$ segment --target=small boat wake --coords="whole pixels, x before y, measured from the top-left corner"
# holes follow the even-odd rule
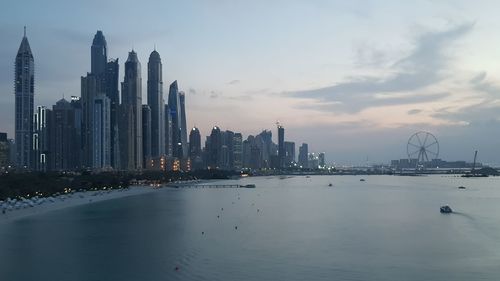
[[[468,214],[461,212],[453,211],[452,214],[461,216],[470,220],[474,221],[475,219],[475,218]]]

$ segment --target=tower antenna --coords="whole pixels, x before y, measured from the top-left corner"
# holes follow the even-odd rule
[[[26,37],[26,26],[24,26],[24,37]]]

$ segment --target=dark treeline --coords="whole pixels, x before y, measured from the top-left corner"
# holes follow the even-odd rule
[[[87,171],[75,174],[59,173],[52,172],[48,173],[37,172],[15,173],[8,173],[0,175],[0,201],[7,198],[32,197],[36,195],[49,196],[63,193],[69,189],[75,191],[107,189],[113,189],[128,188],[134,181],[143,181],[163,184],[175,181],[179,181],[199,179],[226,179],[240,175],[236,172],[217,170],[199,170],[192,172],[159,172],[149,171],[141,173],[111,172],[91,173]]]

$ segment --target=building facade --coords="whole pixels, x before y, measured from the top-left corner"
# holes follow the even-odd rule
[[[180,114],[180,139],[182,150],[182,158],[184,158],[188,157],[188,153],[187,132],[187,122],[186,118],[185,101],[185,93],[181,91],[179,93]]]
[[[152,111],[149,105],[142,105],[142,133],[143,139],[142,137],[143,153],[143,167],[146,168],[148,164],[153,157],[152,154],[152,126],[151,128]],[[157,156],[153,158],[161,157]]]
[[[179,159],[183,157],[183,151],[181,137],[181,110],[180,99],[178,89],[177,81],[175,81],[170,85],[169,92],[168,105],[170,113],[171,120],[172,126],[171,133],[172,155],[175,158],[179,158]]]
[[[302,144],[299,148],[299,152],[298,161],[299,165],[303,168],[309,168],[309,162],[308,153],[309,155],[308,148],[308,144],[306,143],[302,143]]]
[[[278,125],[278,156],[279,168],[284,168],[285,166],[285,155],[286,157],[285,144],[284,137],[285,131],[284,127],[280,125]]]
[[[105,89],[106,95],[110,102],[110,146],[110,163],[111,167],[115,168],[119,168],[120,159],[119,156],[119,131],[118,127],[119,113],[119,105],[120,101],[119,94],[119,63],[118,59],[112,59],[107,62],[106,66],[105,77]]]
[[[15,132],[16,154],[16,164],[19,169],[29,169],[33,168],[33,153],[34,113],[34,86],[35,82],[34,67],[34,58],[26,34],[26,28],[25,28],[23,37],[15,59]]]
[[[10,164],[10,146],[9,142],[7,138],[7,133],[0,132],[0,171],[5,170],[7,169]]]
[[[125,66],[124,80],[122,83],[122,103],[120,107],[120,144],[120,158],[122,170],[141,170],[143,162],[142,127],[142,90],[141,65],[138,59],[136,52],[132,50],[129,54]]]
[[[284,145],[285,147],[285,166],[292,166],[295,161],[295,143],[293,142],[285,141]]]
[[[150,55],[148,63],[147,99],[147,101],[151,111],[151,124],[150,122],[151,130],[151,157],[159,157],[165,154],[165,118],[164,116],[165,112],[164,108],[165,104],[163,94],[162,67],[161,59],[159,54],[155,49]]]

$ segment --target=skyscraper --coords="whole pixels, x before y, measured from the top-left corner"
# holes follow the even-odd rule
[[[75,117],[75,124],[74,122],[75,130],[75,137],[74,141],[75,146],[75,150],[73,150],[72,155],[74,163],[75,168],[80,169],[84,167],[83,158],[84,149],[83,148],[83,115],[82,102],[81,97],[72,96],[70,104],[74,111]]]
[[[236,170],[241,170],[243,167],[242,156],[243,158],[242,138],[242,134],[240,133],[235,133],[233,137],[233,168]]]
[[[82,136],[83,144],[82,142],[83,156],[82,163],[84,167],[90,168],[94,168],[94,153],[95,149],[94,136],[94,106],[96,97],[102,94],[99,87],[101,84],[97,76],[87,72],[87,76],[81,78],[81,96],[82,118]]]
[[[48,120],[51,113],[49,109],[44,106],[37,106],[36,114],[35,112],[34,116],[33,149],[33,164],[32,169],[39,171],[47,171],[48,167],[49,159],[49,120]]]
[[[172,157],[173,153],[172,134],[172,116],[170,112],[170,109],[168,105],[164,105],[164,119],[165,149],[165,153],[167,157]]]
[[[222,133],[222,141],[221,148],[220,163],[219,167],[222,169],[227,170],[231,170],[233,169],[234,161],[234,132],[227,130],[223,132]]]
[[[299,148],[299,154],[298,161],[300,166],[302,166],[302,168],[309,168],[308,161],[309,163],[308,154],[308,145],[307,143],[303,143]]]
[[[291,164],[295,162],[295,144],[296,143],[292,142],[285,141],[284,145],[285,147],[285,166],[290,166]]]
[[[203,167],[203,163],[201,145],[201,137],[199,129],[195,127],[190,131],[189,140],[189,157],[191,161],[192,170],[202,169]]]
[[[148,163],[151,159],[152,158],[151,154],[152,142],[151,135],[152,137],[151,119],[152,111],[149,105],[142,105],[142,133],[143,139],[142,137],[143,153],[143,168],[147,168],[148,167]]]
[[[185,100],[185,93],[181,91],[180,93],[179,91],[180,112],[180,126],[181,124],[180,131],[180,138],[182,149],[182,158],[184,158],[188,157],[187,135],[187,123],[186,119]]]
[[[151,121],[150,125],[151,131],[151,157],[155,158],[165,154],[165,131],[164,133],[165,126],[163,89],[162,72],[162,65],[160,55],[155,49],[150,55],[148,63],[147,99],[147,101],[151,111]]]
[[[179,159],[183,157],[182,143],[181,138],[181,108],[179,95],[177,81],[175,81],[170,85],[169,92],[168,105],[170,112],[171,119],[172,125],[172,141],[171,139],[172,147],[172,156]]]
[[[78,119],[77,118],[76,109],[66,99],[61,99],[52,107],[52,111],[50,115],[50,120],[51,127],[49,131],[50,135],[49,137],[50,141],[49,145],[50,149],[50,170],[61,171],[73,170],[78,168],[78,163],[77,158],[79,154],[77,126]]]
[[[318,164],[320,168],[325,168],[326,165],[325,160],[325,154],[326,153],[322,152],[318,154]]]
[[[141,66],[136,53],[132,50],[129,54],[125,66],[124,81],[122,84],[122,97],[120,125],[120,149],[122,169],[129,170],[141,170],[143,161],[142,130],[142,89]]]
[[[201,155],[201,137],[200,132],[198,128],[194,127],[190,132],[189,139],[189,157],[192,159],[196,157]]]
[[[98,76],[105,74],[107,59],[107,44],[104,36],[102,31],[98,30],[94,37],[91,48],[91,73]]]
[[[110,101],[110,154],[111,152],[110,159],[111,167],[115,168],[119,168],[119,140],[118,136],[119,100],[119,64],[118,59],[112,59],[107,62],[106,66],[105,75],[105,89],[106,95]]]
[[[10,145],[9,144],[7,137],[7,133],[0,132],[0,171],[7,168],[9,164]]]
[[[94,98],[93,111],[93,124],[92,141],[94,145],[94,148],[92,152],[92,168],[97,169],[107,169],[111,168],[111,139],[110,116],[110,100],[105,94],[99,94]]]
[[[221,163],[222,143],[222,135],[221,131],[219,127],[216,126],[212,128],[211,134],[209,139],[208,152],[208,159],[207,163],[209,168],[213,169],[218,168],[220,168]]]
[[[34,60],[26,34],[26,27],[24,30],[24,35],[16,56],[15,65],[15,131],[16,153],[16,163],[19,168],[24,168],[29,169],[33,167],[32,153],[33,147],[33,139],[34,95]]]
[[[278,154],[279,168],[281,168],[285,167],[285,154],[284,133],[285,130],[284,129],[281,125],[278,124]]]
[[[113,61],[108,66],[107,57],[107,44],[102,31],[97,31],[94,37],[91,48],[91,72],[84,77],[81,77],[81,99],[82,113],[83,165],[88,168],[97,169],[111,168],[112,163],[116,158],[116,150],[114,146],[116,143],[116,109],[118,98],[116,81],[118,73],[118,61]]]

